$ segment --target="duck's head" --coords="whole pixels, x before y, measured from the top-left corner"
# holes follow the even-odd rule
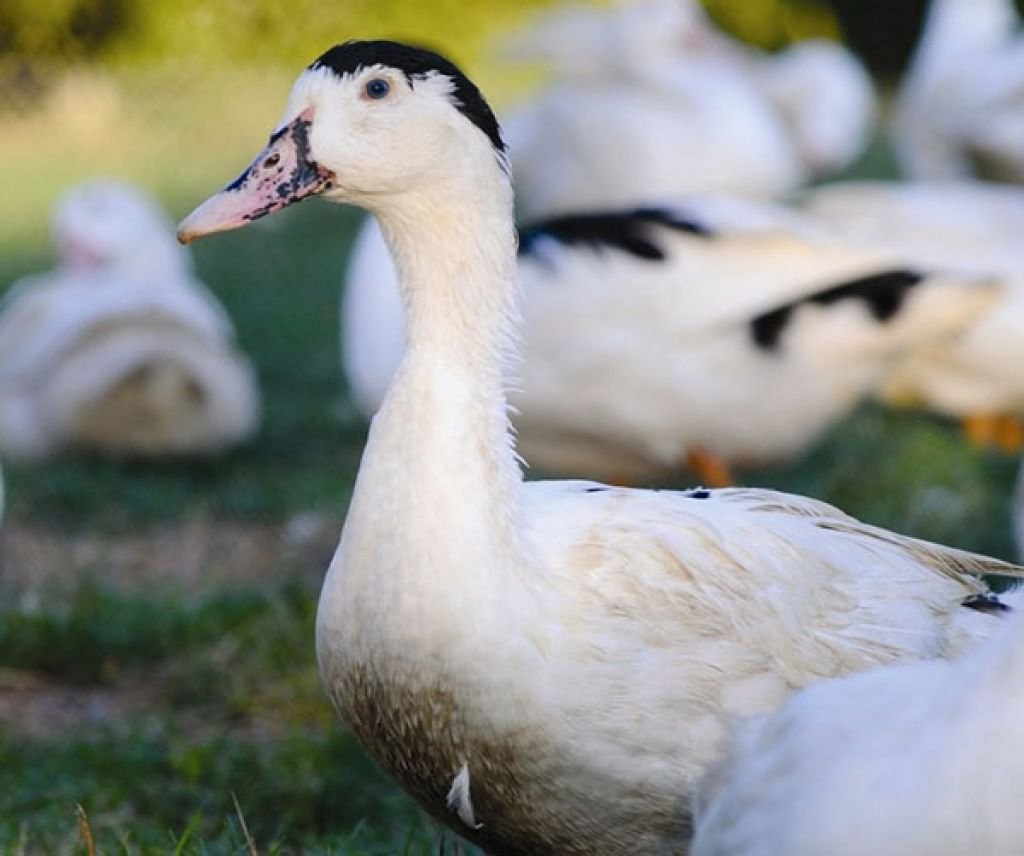
[[[813,175],[822,175],[842,168],[860,154],[867,142],[875,117],[875,96],[871,79],[859,61],[841,45],[820,39],[810,39],[793,46],[771,60],[760,72],[764,83],[787,128],[806,167]]]
[[[135,185],[112,179],[94,179],[75,186],[66,192],[56,204],[52,220],[52,231],[61,266],[76,272],[151,278],[177,275],[189,268],[188,254],[174,243],[172,223],[157,203]]]
[[[720,45],[720,38],[699,3],[694,0],[621,0],[611,6],[598,8],[591,5],[560,5],[542,14],[531,27],[504,40],[504,52],[511,60],[543,62],[562,79],[588,82],[623,82],[656,76],[664,67],[689,58],[698,58],[716,53]]]
[[[186,242],[210,233],[238,228],[293,203],[315,195],[376,210],[401,195],[450,182],[456,174],[473,174],[473,164],[483,160],[505,167],[505,152],[497,120],[476,86],[451,62],[431,51],[389,41],[351,41],[333,47],[317,59],[295,81],[284,114],[265,148],[234,182],[199,206],[178,227],[179,240]]]

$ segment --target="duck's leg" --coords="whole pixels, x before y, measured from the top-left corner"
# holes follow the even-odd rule
[[[987,448],[994,447],[1009,454],[1018,454],[1024,447],[1024,424],[1018,416],[1006,414],[971,414],[963,419],[962,426],[969,443],[976,448]]]
[[[1024,424],[1019,416],[1007,414],[999,418],[997,445],[1004,452],[1014,455],[1019,454],[1024,447]]]
[[[962,429],[970,445],[976,448],[985,448],[996,444],[999,431],[999,417],[992,414],[975,413],[962,418]]]
[[[685,457],[685,465],[697,475],[699,480],[703,486],[715,488],[733,486],[735,481],[728,465],[720,456],[698,448],[689,449]]]

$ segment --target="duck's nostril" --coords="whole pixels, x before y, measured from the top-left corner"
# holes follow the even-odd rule
[[[263,168],[270,169],[278,165],[280,161],[280,153],[274,153],[269,156],[265,159],[263,163]]]

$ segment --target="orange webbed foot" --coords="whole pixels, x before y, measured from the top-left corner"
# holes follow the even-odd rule
[[[735,480],[727,463],[719,456],[700,449],[692,449],[686,454],[685,461],[686,466],[696,474],[702,485],[713,488],[728,487],[735,485]]]

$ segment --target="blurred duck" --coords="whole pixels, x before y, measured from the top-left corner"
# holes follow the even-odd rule
[[[522,231],[517,274],[522,291],[525,345],[519,383],[511,393],[520,450],[528,462],[547,471],[633,483],[690,467],[706,485],[731,484],[731,465],[761,465],[797,457],[874,388],[897,360],[923,345],[948,338],[991,305],[998,295],[981,277],[932,275],[900,265],[897,256],[849,248],[781,206],[739,199],[692,197],[675,205],[562,216]],[[356,404],[367,417],[379,408],[405,347],[396,274],[376,221],[367,219],[350,258],[342,315],[343,366]]]
[[[13,457],[40,457],[75,448],[128,456],[149,456],[216,452],[244,440],[257,427],[258,393],[250,365],[235,349],[231,324],[217,300],[191,275],[188,254],[174,240],[172,227],[162,211],[135,186],[101,179],[79,185],[60,199],[52,225],[60,262],[54,271],[26,278],[12,286],[0,306],[0,452]]]
[[[997,276],[1005,285],[999,300],[966,327],[963,334],[915,351],[892,373],[880,389],[880,398],[893,405],[921,406],[963,421],[968,436],[977,444],[995,444],[1011,452],[1018,451],[1024,441],[1024,292],[1024,249],[1019,236],[1024,235],[1024,189],[967,181],[941,183],[903,184],[884,182],[849,182],[815,188],[803,196],[806,212],[850,240],[896,253],[927,265]]]
[[[755,83],[759,84],[786,124],[801,161],[805,180],[814,179],[842,170],[861,154],[869,141],[876,113],[873,84],[865,68],[852,53],[837,43],[820,39],[809,39],[792,45],[779,53],[767,55],[750,51],[749,69]]]
[[[636,205],[638,201],[688,193],[724,193],[768,197],[781,196],[813,176],[842,167],[862,149],[874,114],[871,82],[859,63],[844,48],[820,40],[802,44],[774,57],[743,47],[716,29],[693,0],[634,0],[603,9],[572,7],[559,9],[511,42],[510,52],[515,58],[545,61],[552,69],[553,80],[505,121],[521,213],[529,219],[568,211]]]
[[[1019,808],[1019,784],[1024,778],[1024,614],[1017,613],[993,639],[960,660],[892,665],[852,676],[820,682],[794,695],[776,712],[742,725],[735,734],[726,761],[713,770],[701,788],[692,856],[859,856],[867,853],[906,856],[1010,856],[1024,852],[1024,821]],[[999,613],[1007,608],[990,600],[988,608]]]
[[[1019,183],[1024,182],[1024,40],[1017,33],[1018,19],[1013,0],[932,0],[923,33],[897,97],[892,126],[892,140],[905,175],[918,180],[942,180],[978,176]]]
[[[406,353],[369,433],[341,539],[323,586],[317,614],[317,652],[322,681],[339,712],[371,755],[432,815],[492,854],[683,853],[689,848],[691,787],[725,746],[729,718],[771,710],[795,689],[820,679],[898,661],[958,656],[999,631],[1003,617],[978,575],[1024,569],[866,526],[821,502],[765,490],[663,491],[617,489],[590,482],[524,482],[508,417],[503,366],[515,349],[517,282],[512,188],[498,123],[476,86],[444,57],[390,41],[338,44],[299,76],[270,142],[235,181],[201,205],[178,228],[183,241],[248,225],[254,220],[312,195],[368,208],[377,217],[395,260],[408,321]],[[785,361],[785,340],[816,314],[813,307],[789,306],[755,334]],[[663,217],[628,243],[649,256],[693,226],[671,226]],[[864,330],[867,300],[846,300],[845,324]],[[563,241],[527,239],[557,267]],[[911,288],[889,312],[927,300],[929,289]],[[706,286],[695,312],[713,316],[715,289]],[[724,291],[722,317],[743,303]],[[619,297],[616,308],[627,314],[636,304]],[[737,335],[750,340],[756,331],[744,324]]]

